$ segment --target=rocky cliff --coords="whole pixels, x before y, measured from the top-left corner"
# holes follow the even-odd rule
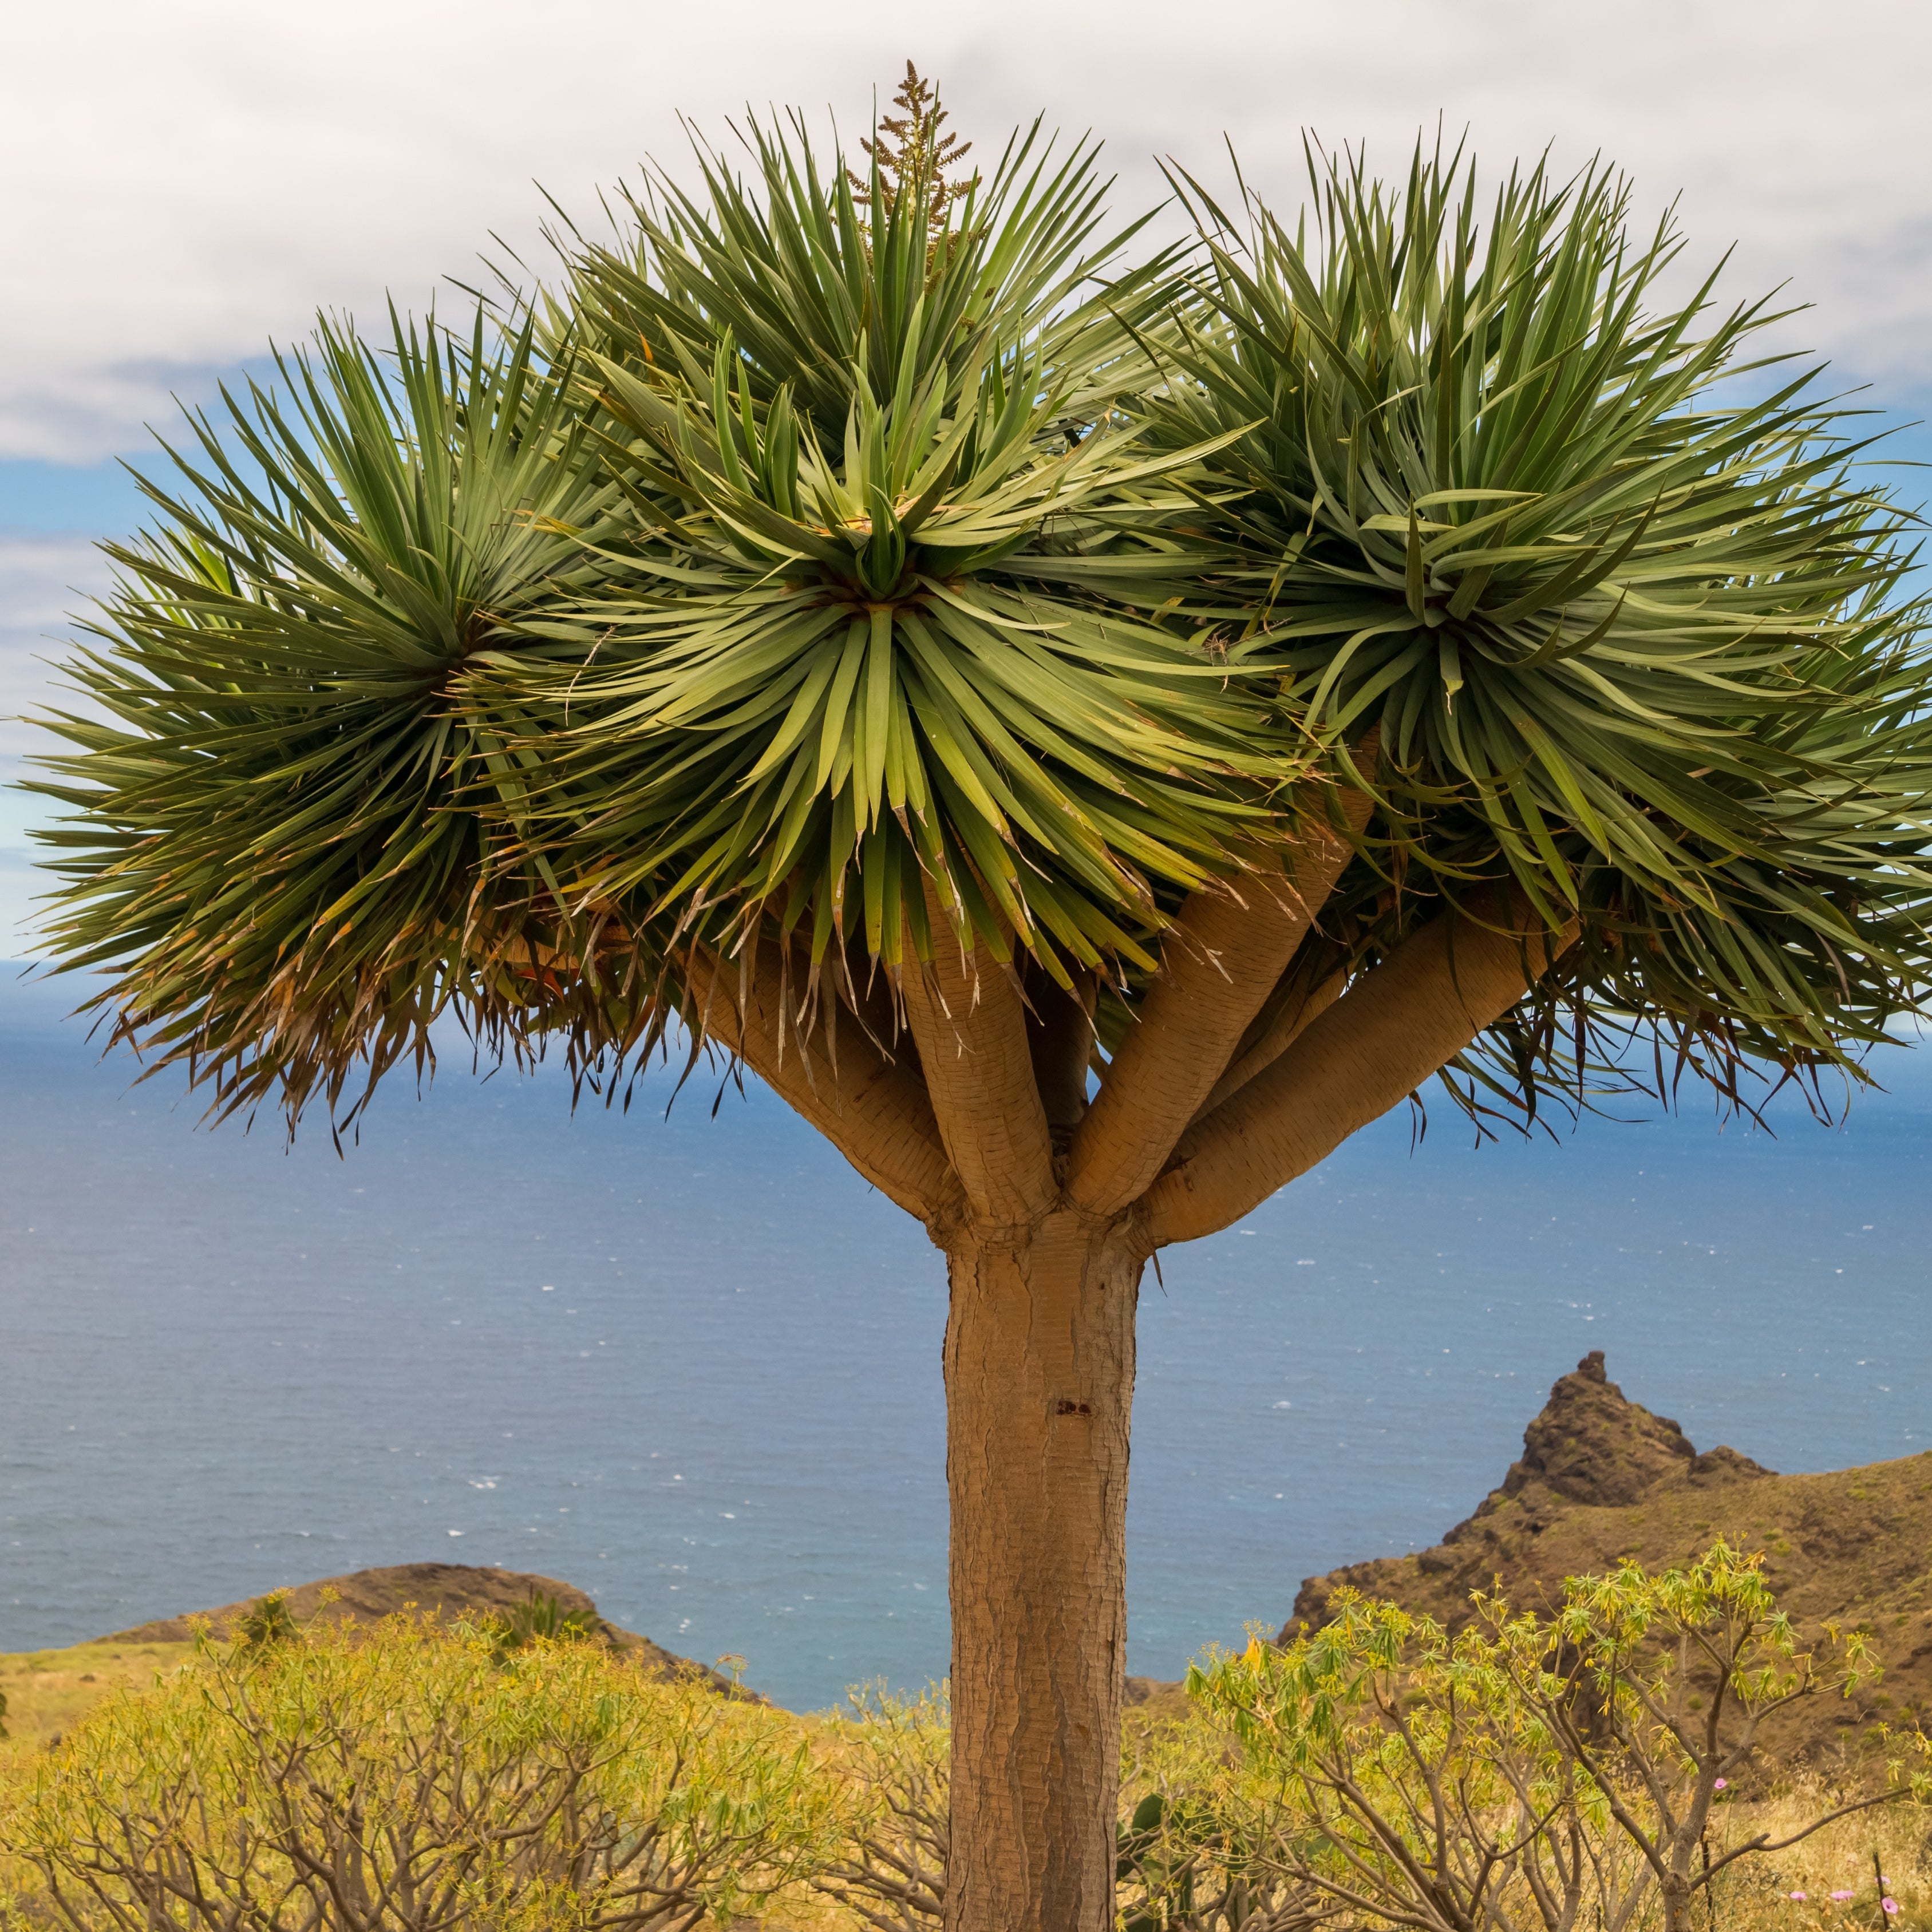
[[[1320,1625],[1336,1589],[1345,1586],[1460,1627],[1472,1616],[1471,1593],[1497,1588],[1515,1605],[1543,1609],[1560,1601],[1566,1576],[1601,1573],[1627,1556],[1654,1568],[1689,1561],[1721,1535],[1740,1548],[1765,1554],[1767,1576],[1804,1636],[1815,1636],[1828,1619],[1870,1631],[1886,1673],[1850,1702],[1820,1699],[1802,1708],[1767,1742],[1780,1756],[1817,1756],[1881,1720],[1895,1724],[1932,1718],[1932,1454],[1826,1474],[1780,1475],[1726,1445],[1699,1454],[1676,1423],[1632,1402],[1607,1376],[1602,1352],[1594,1352],[1553,1385],[1548,1402],[1526,1429],[1522,1456],[1470,1516],[1426,1550],[1352,1564],[1303,1582],[1282,1640]]]

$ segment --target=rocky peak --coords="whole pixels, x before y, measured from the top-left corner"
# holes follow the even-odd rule
[[[1516,1562],[1522,1548],[1582,1509],[1628,1507],[1683,1484],[1704,1486],[1768,1476],[1775,1473],[1724,1445],[1700,1454],[1676,1423],[1630,1401],[1606,1375],[1604,1352],[1597,1349],[1554,1384],[1546,1405],[1525,1429],[1523,1454],[1470,1518],[1448,1531],[1442,1544],[1409,1559],[1424,1577],[1443,1580],[1449,1593],[1449,1622],[1465,1618],[1468,1593]],[[1389,1589],[1382,1559],[1306,1580],[1283,1634],[1311,1629],[1325,1620],[1328,1598],[1338,1583],[1375,1592]]]
[[[1655,1414],[1629,1400],[1606,1376],[1604,1351],[1594,1350],[1554,1384],[1546,1405],[1525,1430],[1523,1454],[1476,1513],[1480,1519],[1510,1499],[1517,1502],[1533,1522],[1563,1504],[1612,1507],[1633,1504],[1660,1480],[1674,1476],[1709,1482],[1774,1473],[1724,1445],[1700,1456],[1675,1420]],[[1454,1543],[1465,1524],[1444,1540]]]
[[[1564,1501],[1589,1505],[1617,1505],[1634,1502],[1661,1476],[1682,1472],[1696,1454],[1676,1421],[1654,1414],[1625,1397],[1618,1385],[1607,1380],[1604,1352],[1595,1349],[1554,1384],[1546,1406],[1525,1429],[1523,1455],[1509,1468],[1500,1494],[1515,1498],[1539,1488]]]
[[[1628,1561],[1657,1574],[1693,1562],[1719,1538],[1763,1564],[1763,1574],[1805,1647],[1828,1623],[1871,1631],[1875,1658],[1884,1665],[1883,1692],[1795,1702],[1768,1721],[1760,1738],[1767,1768],[1809,1763],[1834,1779],[1854,1762],[1882,1761],[1879,1736],[1864,1730],[1882,1718],[1902,1730],[1932,1720],[1932,1599],[1927,1595],[1926,1552],[1932,1548],[1932,1450],[1893,1462],[1827,1473],[1780,1476],[1726,1447],[1695,1453],[1676,1424],[1624,1399],[1594,1353],[1556,1382],[1547,1403],[1526,1430],[1521,1457],[1474,1516],[1434,1547],[1357,1562],[1304,1580],[1280,1638],[1286,1642],[1326,1623],[1341,1590],[1394,1603],[1455,1633],[1480,1615],[1472,1598],[1494,1594],[1516,1610],[1546,1614],[1563,1603],[1568,1579],[1604,1576]],[[1417,1425],[1415,1454],[1430,1447]]]

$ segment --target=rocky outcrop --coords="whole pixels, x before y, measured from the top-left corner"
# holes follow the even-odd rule
[[[1593,1351],[1552,1387],[1549,1402],[1525,1430],[1523,1455],[1509,1470],[1499,1492],[1504,1496],[1539,1499],[1546,1495],[1568,1502],[1595,1505],[1628,1504],[1665,1476],[1680,1473],[1696,1454],[1675,1420],[1658,1417],[1627,1400],[1618,1386],[1608,1382],[1602,1350]]]
[[[1524,1454],[1478,1514],[1502,1498],[1518,1498],[1534,1514],[1552,1502],[1607,1508],[1634,1504],[1667,1478],[1684,1476],[1702,1483],[1775,1474],[1724,1444],[1700,1456],[1674,1420],[1656,1415],[1625,1398],[1619,1386],[1607,1380],[1603,1350],[1595,1350],[1554,1384],[1547,1404],[1525,1430]]]
[[[1881,1719],[1897,1726],[1932,1716],[1932,1455],[1817,1475],[1780,1475],[1726,1445],[1699,1453],[1676,1422],[1631,1402],[1607,1376],[1602,1352],[1593,1352],[1552,1387],[1548,1402],[1525,1430],[1523,1452],[1497,1488],[1435,1546],[1411,1554],[1358,1563],[1304,1581],[1280,1636],[1284,1642],[1324,1623],[1336,1591],[1346,1586],[1460,1628],[1473,1617],[1472,1592],[1498,1592],[1517,1607],[1546,1610],[1561,1602],[1568,1576],[1603,1573],[1628,1557],[1654,1569],[1690,1562],[1720,1536],[1742,1550],[1763,1554],[1767,1577],[1804,1638],[1816,1635],[1827,1622],[1868,1631],[1886,1674],[1851,1700],[1816,1700],[1780,1723],[1776,1753],[1787,1758],[1828,1752],[1857,1728]]]
[[[1525,1430],[1523,1454],[1469,1518],[1448,1530],[1440,1544],[1406,1559],[1376,1559],[1304,1581],[1282,1636],[1320,1624],[1334,1589],[1345,1585],[1370,1595],[1390,1595],[1406,1566],[1446,1586],[1451,1596],[1441,1607],[1452,1628],[1468,1620],[1469,1593],[1512,1568],[1525,1539],[1538,1538],[1578,1510],[1625,1510],[1664,1490],[1752,1480],[1775,1473],[1725,1445],[1700,1455],[1677,1423],[1634,1403],[1607,1376],[1603,1351],[1597,1350],[1553,1384],[1547,1403]]]

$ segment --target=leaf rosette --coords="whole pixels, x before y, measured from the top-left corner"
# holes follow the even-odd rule
[[[292,1114],[315,1095],[334,1110],[358,1065],[373,1082],[401,1058],[429,1060],[428,1025],[453,1003],[498,1042],[556,1026],[603,1040],[625,1022],[601,988],[530,968],[567,938],[574,952],[595,950],[596,934],[569,921],[544,860],[512,850],[523,765],[503,727],[469,700],[466,669],[534,611],[584,592],[602,568],[587,544],[622,504],[529,328],[496,340],[479,311],[467,341],[396,319],[383,349],[326,321],[310,349],[278,358],[278,384],[224,395],[222,418],[195,416],[170,487],[143,480],[161,532],[105,548],[118,580],[88,628],[99,641],[65,668],[91,709],[52,720],[68,746],[36,787],[75,813],[46,837],[62,887],[47,931],[70,966],[112,968],[114,982],[96,998],[157,1066],[180,1062],[215,1082],[219,1112],[249,1107],[278,1090]]]
[[[924,880],[946,921],[969,923],[1007,957],[1016,944],[1064,972],[1117,958],[1148,966],[1160,899],[1204,883],[1240,827],[1268,818],[1268,794],[1302,768],[1267,746],[1273,688],[1244,676],[1240,656],[1150,622],[1131,607],[1168,566],[1163,526],[1197,513],[1178,478],[1198,468],[1202,449],[1149,454],[1132,430],[1111,421],[1067,430],[1066,381],[1024,343],[1000,354],[991,344],[961,371],[922,356],[922,313],[914,304],[892,394],[875,400],[860,355],[840,444],[829,450],[787,386],[764,404],[728,334],[700,388],[694,370],[648,376],[599,357],[596,399],[610,422],[608,461],[638,520],[634,543],[606,553],[594,598],[525,627],[551,649],[490,653],[472,674],[487,710],[502,703],[543,722],[544,788],[532,794],[533,824],[556,827],[557,862],[582,901],[631,906],[646,926],[808,921],[813,966],[852,941],[895,968],[933,944]],[[1072,595],[1046,578],[1064,558],[1086,560],[1084,586]]]
[[[1174,180],[1199,220],[1204,251],[1186,324],[1161,351],[1170,380],[1144,403],[1175,446],[1246,428],[1205,460],[1223,496],[1216,530],[1240,556],[1197,611],[1234,625],[1280,668],[1287,704],[1317,739],[1378,746],[1382,849],[1350,880],[1370,955],[1478,880],[1501,882],[1554,927],[1580,916],[1582,944],[1492,1044],[1490,1068],[1520,1093],[1568,1007],[1577,1035],[1649,1027],[1732,1094],[1741,1060],[1812,1067],[1880,1040],[1923,980],[1928,876],[1919,860],[1932,799],[1919,604],[1901,596],[1910,520],[1862,468],[1856,416],[1757,343],[1779,315],[1762,303],[1720,308],[1712,274],[1684,301],[1664,292],[1682,247],[1668,214],[1647,242],[1630,232],[1628,185],[1598,167],[1558,184],[1539,168],[1510,177],[1486,203],[1459,157],[1418,152],[1406,183],[1384,186],[1353,158],[1310,158],[1310,219],[1294,232],[1252,198],[1238,221],[1185,176]]]

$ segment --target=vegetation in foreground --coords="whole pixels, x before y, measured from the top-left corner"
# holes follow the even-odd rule
[[[109,1696],[61,1744],[35,1752],[15,1748],[0,1798],[0,1839],[14,1865],[14,1921],[86,1927],[340,1928],[347,1932],[430,1932],[430,1928],[672,1928],[732,1920],[824,1867],[833,1847],[841,1793],[796,1719],[716,1692],[700,1674],[669,1682],[596,1640],[566,1613],[447,1628],[430,1618],[400,1615],[369,1630],[346,1624],[299,1629],[273,1596],[232,1646],[210,1645],[146,1690]]]
[[[552,1606],[452,1628],[422,1616],[300,1626],[270,1597],[230,1645],[203,1640],[146,1688],[116,1690],[56,1744],[0,1746],[0,1928],[195,1932],[584,1932],[754,1924],[905,1931],[942,1924],[948,1865],[950,1714],[943,1689],[910,1698],[856,1692],[847,1712],[808,1720],[717,1693],[704,1677],[657,1676]],[[1876,1731],[1848,1778],[1776,1773],[1760,1750],[1765,1723],[1805,1700],[1842,1696],[1880,1672],[1865,1634],[1838,1630],[1803,1650],[1754,1559],[1720,1542],[1691,1565],[1574,1579],[1547,1617],[1484,1598],[1461,1631],[1345,1592],[1333,1621],[1309,1636],[1205,1657],[1190,1674],[1187,1714],[1127,1728],[1117,1834],[1116,1924],[1125,1932],[1302,1932],[1328,1925],[1431,1932],[1791,1932],[1932,1926],[1932,1754],[1922,1736]]]

